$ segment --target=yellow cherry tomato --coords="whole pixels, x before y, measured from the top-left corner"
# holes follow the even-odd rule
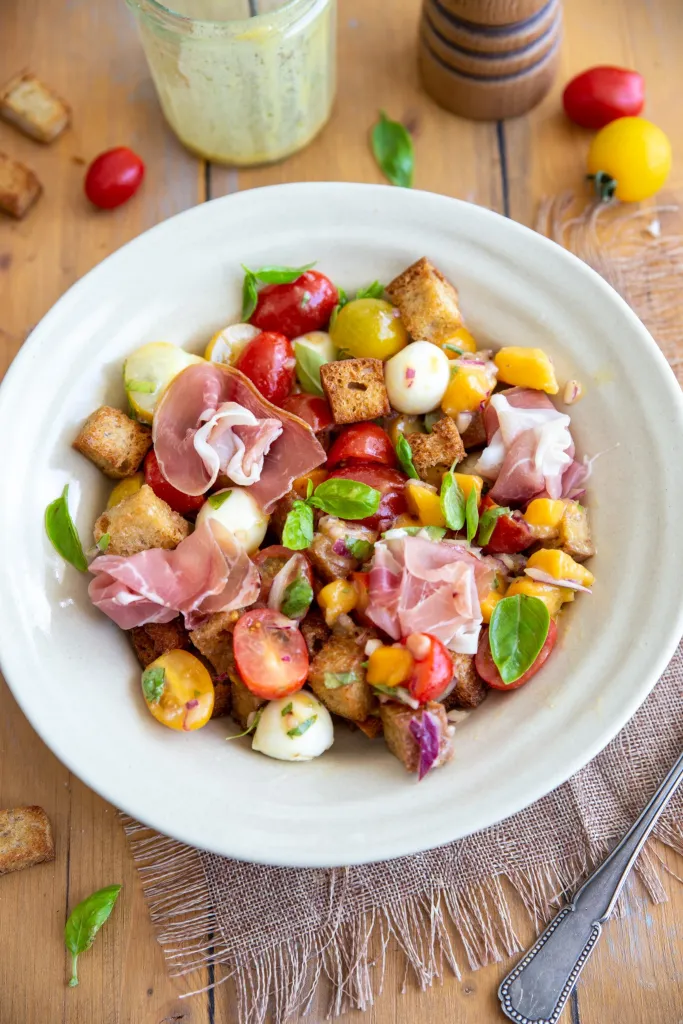
[[[132,476],[122,479],[119,483],[115,485],[110,494],[107,503],[107,509],[111,508],[126,498],[138,492],[144,482],[144,475],[141,471]]]
[[[194,731],[205,725],[211,717],[214,705],[214,686],[208,671],[198,658],[185,650],[171,650],[153,662],[142,672],[142,691],[149,710],[157,721],[172,729],[182,731]]]
[[[351,300],[339,312],[334,323],[330,327],[330,335],[335,348],[357,358],[375,358],[386,360],[406,346],[409,340],[407,332],[400,318],[399,310],[386,301],[372,298]]]
[[[646,119],[638,117],[624,117],[611,122],[599,131],[591,143],[588,155],[588,174],[595,176],[596,188],[603,199],[615,198],[627,202],[636,202],[654,195],[665,183],[670,173],[672,158],[671,146],[668,138],[661,129]]]

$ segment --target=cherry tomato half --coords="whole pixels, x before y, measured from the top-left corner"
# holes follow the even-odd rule
[[[413,671],[407,686],[412,697],[422,703],[437,700],[444,692],[451,682],[453,675],[453,663],[446,647],[438,638],[426,633],[413,633],[402,641],[413,657],[414,661]]]
[[[266,608],[247,611],[236,623],[233,636],[234,653],[238,670],[246,686],[254,695],[270,700],[286,696],[298,691],[305,683],[309,665],[308,651],[303,637],[296,623],[279,612]]]
[[[356,459],[368,462],[374,462],[395,468],[397,461],[395,451],[388,433],[379,426],[371,422],[365,422],[352,425],[344,429],[334,442],[328,454],[326,466],[330,469],[349,459]]]
[[[157,658],[142,672],[142,690],[149,710],[157,721],[172,729],[182,731],[195,731],[207,723],[213,713],[215,696],[214,685],[207,669],[197,657],[184,650],[174,649]]]
[[[511,690],[519,688],[531,679],[543,665],[554,648],[557,638],[557,625],[551,618],[547,636],[545,642],[532,666],[520,677],[510,684],[505,684],[493,659],[490,646],[488,628],[482,631],[475,659],[475,668],[479,676],[491,687],[498,690]]]
[[[328,478],[338,478],[356,480],[380,491],[382,497],[377,513],[357,522],[371,529],[383,531],[390,528],[397,516],[407,512],[407,506],[404,491],[406,476],[396,469],[375,463],[357,460],[351,460],[343,466],[333,469]]]
[[[144,461],[144,471],[145,483],[153,490],[157,497],[166,502],[174,511],[184,516],[190,516],[199,511],[205,501],[205,495],[187,495],[171,485],[162,474],[154,449],[150,449]]]
[[[514,511],[508,516],[500,516],[497,520],[489,542],[483,549],[486,554],[514,554],[526,550],[534,541],[534,537],[528,525],[520,512]],[[480,508],[480,515],[489,509],[497,506],[487,495],[482,501]]]
[[[292,413],[308,423],[314,432],[318,433],[328,429],[333,426],[334,422],[329,404],[324,398],[305,393],[298,393],[290,396],[282,402],[282,408]]]
[[[313,270],[304,272],[296,281],[287,284],[267,285],[258,294],[257,305],[250,322],[265,332],[281,332],[289,338],[294,338],[312,331],[320,330],[327,326],[333,310],[339,301],[337,289],[327,276]]]
[[[612,121],[622,117],[638,115],[643,109],[645,97],[645,85],[643,77],[637,72],[614,66],[597,66],[588,69],[571,80],[566,87],[563,94],[563,107],[568,118],[581,126],[592,129],[599,129]]]
[[[260,334],[245,346],[236,362],[236,368],[245,374],[268,401],[278,405],[285,401],[290,394],[294,381],[296,361],[291,343],[283,334],[266,331]]]
[[[94,159],[87,170],[84,182],[84,190],[87,197],[94,205],[104,209],[111,209],[123,204],[133,196],[138,189],[144,177],[145,166],[142,160],[137,154],[127,147],[116,147],[101,154]]]

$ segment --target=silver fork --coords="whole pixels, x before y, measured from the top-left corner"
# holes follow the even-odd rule
[[[612,913],[620,892],[637,857],[656,822],[683,778],[683,753],[675,764],[630,830],[602,864],[579,889],[570,903],[563,907],[532,947],[502,982],[498,994],[504,1014],[517,1024],[556,1024],[571,993],[602,932],[602,926]]]

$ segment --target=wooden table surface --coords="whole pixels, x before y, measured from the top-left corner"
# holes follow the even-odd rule
[[[258,185],[299,180],[381,181],[366,140],[379,107],[411,127],[416,142],[416,187],[468,199],[530,224],[540,197],[580,184],[588,135],[564,122],[558,105],[561,86],[574,72],[599,62],[637,67],[647,77],[647,114],[671,136],[676,157],[670,191],[683,199],[683,118],[681,112],[683,25],[679,0],[567,0],[561,71],[556,88],[530,116],[503,124],[467,123],[442,111],[420,90],[415,69],[415,41],[419,0],[339,0],[339,94],[332,122],[308,150],[276,166],[241,172],[202,164],[183,150],[162,120],[131,18],[122,0],[2,0],[0,15],[0,81],[25,65],[51,83],[74,107],[74,127],[52,146],[42,147],[0,122],[0,148],[33,166],[45,185],[45,196],[23,222],[0,217],[0,369],[4,371],[30,329],[69,286],[105,256],[155,223],[206,199]],[[0,808],[39,803],[48,811],[56,833],[57,861],[0,878],[0,1024],[218,1024],[236,1022],[230,986],[193,999],[179,1000],[179,986],[167,977],[116,811],[69,773],[39,740],[1,681]],[[612,922],[561,1021],[586,1024],[683,1024],[683,885],[665,877],[670,903],[652,908],[636,890],[628,916]],[[412,986],[401,996],[401,968],[392,960],[382,996],[367,1014],[347,1014],[344,1024],[405,1024],[419,1018],[438,1024],[472,1024],[500,1019],[494,992],[507,964],[453,978],[423,994]],[[89,209],[82,196],[83,164],[102,150],[121,143],[134,147],[147,163],[147,179],[139,196],[116,212],[100,213]],[[69,990],[62,931],[68,908],[100,886],[120,881],[125,888],[116,912],[80,965],[80,988]],[[518,910],[514,915],[522,938],[530,939],[532,930]],[[11,481],[3,481],[4,500],[11,500]]]

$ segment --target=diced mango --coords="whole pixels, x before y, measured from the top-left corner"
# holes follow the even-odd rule
[[[396,687],[407,681],[413,673],[414,660],[409,650],[404,647],[390,647],[384,646],[378,648],[369,656],[367,670],[366,679],[369,684]]]
[[[111,508],[126,498],[131,496],[141,489],[145,477],[141,471],[132,476],[123,479],[112,489],[107,502],[107,509]]]
[[[565,512],[565,503],[561,500],[556,500],[545,498],[539,498],[531,501],[526,510],[524,517],[528,524],[536,526],[545,526],[554,528],[558,526]]]
[[[498,381],[516,386],[532,388],[551,394],[557,394],[559,389],[553,365],[550,359],[543,350],[534,348],[516,347],[502,347],[493,358],[498,370]]]
[[[446,527],[446,522],[441,509],[439,496],[435,488],[418,481],[410,480],[406,485],[405,490],[406,498],[409,510],[418,520],[421,526],[433,526]]]
[[[495,379],[483,366],[475,364],[455,363],[451,367],[451,378],[441,404],[443,411],[450,416],[455,416],[463,412],[474,412],[480,409],[482,403],[487,400],[495,385]]]
[[[571,580],[589,588],[594,582],[594,575],[582,565],[577,562],[568,554],[560,549],[540,549],[530,556],[527,563],[528,568],[540,570],[559,580]]]
[[[491,590],[481,601],[481,610],[484,623],[488,624],[489,623],[495,607],[499,602],[505,596],[502,590]]]
[[[466,500],[469,496],[471,490],[476,488],[477,497],[478,504],[481,500],[483,484],[483,479],[477,475],[469,474],[464,474],[455,472],[454,476],[461,489]]]
[[[549,613],[553,618],[558,614],[563,603],[574,600],[574,591],[564,588],[538,582],[528,577],[522,577],[514,580],[510,585],[505,596],[510,597],[519,593],[538,598],[547,606]]]
[[[302,498],[306,497],[308,486],[308,480],[311,481],[314,489],[327,478],[327,472],[324,468],[319,467],[302,476],[296,478],[293,482],[292,487]]]
[[[345,580],[336,580],[323,587],[317,595],[317,601],[325,617],[326,624],[331,627],[341,614],[347,614],[357,606],[359,598],[357,589],[349,582]]]
[[[454,331],[452,335],[440,343],[441,346],[446,352],[449,357],[456,356],[463,352],[467,352],[474,353],[477,349],[477,343],[470,331],[466,327],[462,326]]]

